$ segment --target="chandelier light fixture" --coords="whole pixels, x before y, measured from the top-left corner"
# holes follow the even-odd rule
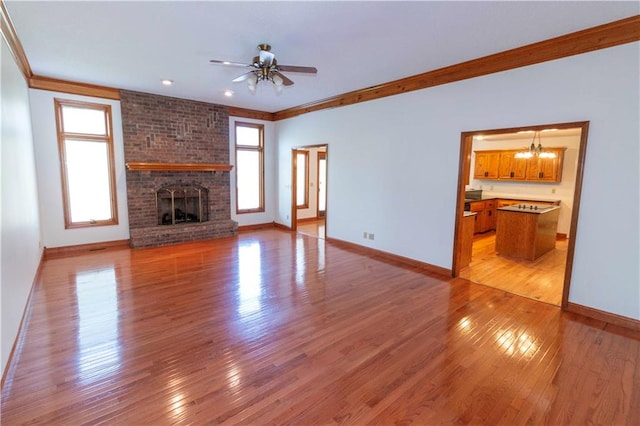
[[[515,158],[524,158],[526,159],[535,157],[542,158],[555,158],[556,156],[555,152],[544,151],[544,150],[541,144],[540,136],[540,132],[536,131],[534,134],[530,147],[526,150],[515,153]],[[536,138],[538,139],[538,145],[535,144]]]

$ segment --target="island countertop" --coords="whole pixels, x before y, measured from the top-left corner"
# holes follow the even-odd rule
[[[502,255],[530,260],[535,260],[547,252],[555,248],[557,225],[560,210],[560,206],[543,206],[542,208],[523,204],[519,208],[517,204],[496,209],[497,217],[495,247],[497,253]]]
[[[547,213],[561,208],[559,206],[555,206],[532,204],[516,204],[514,205],[505,206],[497,208],[497,210],[532,214],[538,214]]]

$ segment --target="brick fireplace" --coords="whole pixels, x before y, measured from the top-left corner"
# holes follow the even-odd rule
[[[228,110],[225,106],[129,91],[120,91],[125,155],[130,234],[131,247],[147,247],[236,235],[237,223],[231,220],[230,202],[229,149],[229,129]],[[158,193],[163,194],[168,189],[184,195],[199,191],[207,195],[203,199],[202,212],[190,213],[192,220],[174,220],[164,224],[159,216],[159,204],[164,202]],[[171,210],[180,216],[182,199],[178,197],[177,205]],[[212,169],[202,165],[221,165]],[[136,164],[147,167],[132,167]]]

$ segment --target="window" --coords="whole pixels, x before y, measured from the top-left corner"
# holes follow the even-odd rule
[[[65,224],[65,229],[95,226],[114,225],[118,223],[115,190],[115,180],[111,114],[111,107],[107,105],[67,100],[55,99],[56,120],[61,168]]]
[[[296,204],[297,208],[301,209],[309,207],[309,155],[307,151],[296,151]]]
[[[241,213],[264,212],[264,187],[263,183],[264,155],[264,130],[263,125],[257,124],[235,122],[235,145],[236,163],[235,167],[236,175],[236,211],[239,215]]]

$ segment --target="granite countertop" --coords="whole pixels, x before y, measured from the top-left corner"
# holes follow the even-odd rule
[[[464,215],[462,216],[466,217],[470,216],[477,215],[477,212],[463,211]]]

